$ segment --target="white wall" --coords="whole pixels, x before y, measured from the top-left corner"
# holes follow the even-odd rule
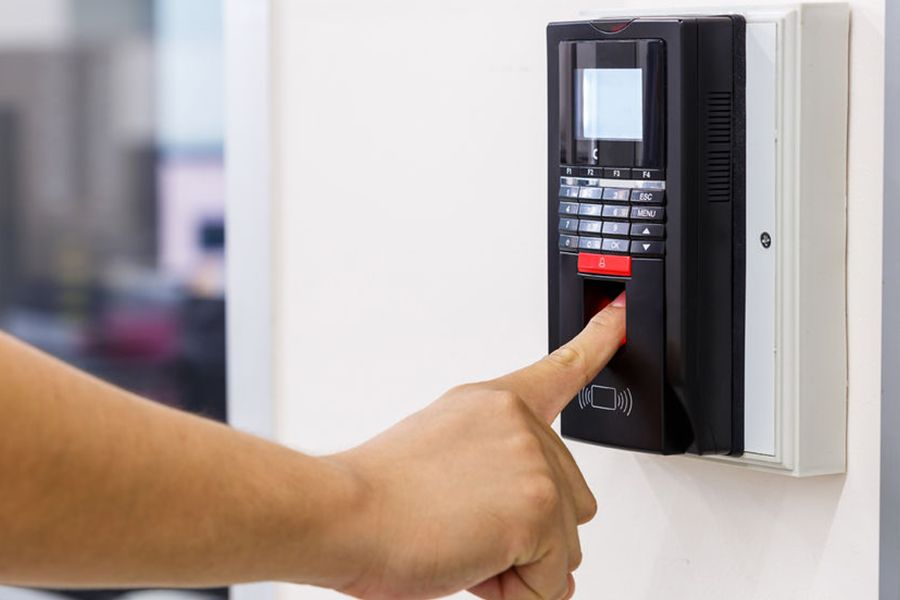
[[[559,1],[286,0],[275,3],[278,188],[278,386],[281,439],[306,451],[325,452],[359,443],[459,382],[491,376],[533,360],[545,350],[545,23],[578,18],[582,10],[617,7],[611,2]],[[571,446],[601,504],[598,518],[583,531],[585,562],[578,574],[579,598],[654,599],[875,599],[877,582],[883,50],[883,0],[853,1],[849,195],[850,333],[849,465],[846,476],[796,480],[688,459],[643,456],[578,445]],[[285,598],[331,598],[334,593],[284,587]]]

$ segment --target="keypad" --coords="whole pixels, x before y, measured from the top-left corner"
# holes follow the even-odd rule
[[[666,191],[664,171],[655,169],[604,167],[572,167],[562,166],[560,174],[559,203],[559,247],[561,251],[630,255],[636,257],[661,257],[665,256],[666,220]]]

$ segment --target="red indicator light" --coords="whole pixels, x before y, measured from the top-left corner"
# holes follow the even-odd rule
[[[605,21],[597,21],[590,23],[594,28],[604,33],[611,34],[619,33],[628,27],[634,20],[633,19],[626,21],[611,22]]]

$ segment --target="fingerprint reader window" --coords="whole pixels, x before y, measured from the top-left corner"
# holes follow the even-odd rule
[[[596,409],[607,410],[616,410],[616,390],[613,388],[603,386],[593,385],[591,391],[591,406]]]

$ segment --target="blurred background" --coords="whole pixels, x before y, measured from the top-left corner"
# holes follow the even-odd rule
[[[226,420],[226,372],[224,262],[224,132],[222,0],[0,0],[0,327],[73,364],[156,401],[222,420]],[[36,592],[0,588],[0,600],[43,598],[124,599],[227,598],[227,590],[200,592]]]

